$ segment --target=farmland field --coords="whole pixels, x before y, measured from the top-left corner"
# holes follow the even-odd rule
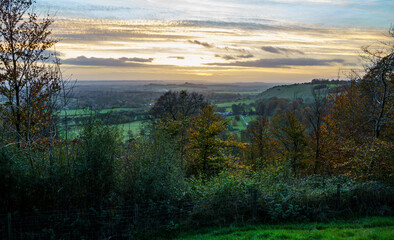
[[[232,102],[228,102],[216,104],[214,104],[218,107],[230,107],[234,104],[248,104],[256,102],[254,100],[246,99],[245,100],[241,100]]]
[[[229,116],[225,118],[231,121],[228,123],[231,125],[235,132],[237,132],[241,130],[245,130],[247,126],[245,123],[245,122],[248,123],[253,120],[256,119],[256,115],[253,115],[249,116],[241,116],[239,121],[237,121],[237,125],[232,125],[232,122],[235,117],[233,116]]]
[[[128,139],[129,135],[130,136],[129,132],[131,131],[132,132],[134,136],[139,134],[139,131],[141,127],[143,122],[141,121],[137,121],[129,123],[115,125],[119,128],[121,135],[122,133],[123,139]]]
[[[83,109],[75,109],[63,110],[59,112],[58,116],[63,117],[67,116],[70,120],[69,125],[71,127],[69,133],[68,137],[73,138],[77,137],[79,133],[79,129],[78,125],[72,120],[79,117],[86,117],[91,114],[110,114],[120,112],[120,114],[133,111],[140,111],[147,112],[151,106],[147,106],[144,108],[110,108],[97,110]],[[118,124],[112,124],[118,127],[124,139],[128,139],[129,134],[130,130],[134,135],[138,135],[141,127],[144,121],[133,118],[138,121],[129,122]],[[232,132],[237,133],[241,130],[244,130],[246,127],[244,120],[249,123],[256,116],[243,116],[236,126],[232,126]],[[245,99],[233,102],[226,102],[218,104],[214,104],[218,107],[225,107],[227,111],[232,111],[231,106],[233,104],[247,104],[254,103],[254,100]],[[229,116],[225,118],[232,120],[235,116]],[[60,136],[64,137],[64,132],[62,132]],[[253,107],[252,110],[256,110]],[[232,122],[228,123],[232,125]]]
[[[87,115],[91,113],[98,113],[103,114],[113,112],[125,111],[136,110],[132,108],[113,108],[111,109],[103,109],[95,111],[96,110],[84,109],[78,109],[64,110],[60,111],[59,116],[65,116],[66,114],[69,116]]]
[[[96,114],[102,119],[111,118],[111,124],[119,127],[125,140],[129,135],[130,130],[135,135],[139,134],[140,127],[154,103],[162,94],[170,90],[175,91],[186,90],[192,92],[194,91],[206,94],[208,102],[216,106],[219,112],[227,112],[227,119],[229,119],[230,131],[237,134],[246,128],[246,124],[255,118],[256,103],[261,100],[266,101],[273,97],[292,99],[302,97],[306,102],[312,98],[311,89],[319,84],[302,84],[284,85],[273,87],[269,84],[224,84],[210,85],[186,83],[182,84],[147,83],[139,82],[96,82],[91,86],[92,82],[85,82],[81,81],[76,88],[76,99],[69,108],[61,111],[57,114],[61,118],[67,116],[69,120],[69,124],[70,128],[69,137],[73,138],[78,136],[78,126],[83,120],[91,114]],[[81,109],[80,105],[75,105],[76,102],[87,104],[81,106],[93,106],[95,111],[87,108]],[[239,121],[233,123],[233,119],[235,114],[243,115]],[[326,86],[330,88],[339,86],[341,84],[329,84]],[[238,113],[233,112],[233,105],[237,105],[238,109]],[[64,132],[60,134],[64,137]]]

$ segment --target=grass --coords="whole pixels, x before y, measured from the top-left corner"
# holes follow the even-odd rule
[[[250,121],[255,120],[257,116],[255,115],[251,115],[247,116],[244,116],[245,121],[249,123]]]
[[[143,122],[141,121],[136,121],[134,122],[126,123],[122,124],[118,124],[112,125],[118,127],[123,140],[128,140],[129,138],[129,131],[132,131],[133,135],[135,136],[139,135],[141,126]],[[75,126],[71,126],[68,134],[68,138],[71,139],[75,138],[79,136],[80,128]],[[65,138],[65,134],[64,130],[61,130],[60,132],[60,136],[63,138]]]
[[[269,99],[273,97],[283,98],[287,98],[293,100],[297,99],[295,98],[311,99],[313,98],[312,93],[313,84],[295,84],[293,85],[281,86],[277,86],[267,90],[261,94],[259,96],[260,99]]]
[[[262,100],[267,100],[273,97],[284,98],[291,99],[289,100],[294,100],[298,98],[303,98],[305,102],[311,102],[313,98],[312,91],[313,88],[321,84],[313,84],[309,83],[307,84],[296,84],[280,86],[276,86],[269,89],[258,95],[258,98]],[[343,84],[327,84],[326,86],[329,88],[343,86]]]
[[[342,84],[327,84],[327,87],[330,88],[339,87],[344,85]]]
[[[232,120],[236,117],[234,116],[228,116],[225,118],[230,120],[229,125],[231,125],[235,132],[242,131],[240,130],[245,130],[247,126],[245,124],[242,118],[242,116],[238,122],[237,120],[237,126],[233,126],[232,124]],[[253,116],[244,116],[245,121],[248,123],[251,121],[256,119],[256,115],[251,115]]]
[[[247,92],[237,91],[216,91],[216,93],[229,94],[233,94],[248,95],[256,95],[262,92],[260,91],[251,91]]]
[[[119,129],[122,135],[123,135],[123,139],[126,140],[129,138],[129,131],[132,131],[134,136],[135,136],[139,135],[140,129],[143,122],[141,121],[136,121],[130,123],[120,124],[116,125]]]
[[[63,110],[57,115],[61,116],[65,116],[66,114],[70,116],[83,115],[87,115],[95,112],[103,114],[111,112],[121,111],[125,111],[136,110],[132,108],[114,108],[112,109],[107,109],[97,110],[81,109]]]
[[[218,107],[224,107],[228,108],[226,107],[232,108],[230,107],[234,104],[243,104],[243,103],[248,105],[248,104],[256,102],[254,100],[246,99],[244,100],[240,100],[232,102],[228,102],[216,104],[214,104]]]
[[[95,112],[96,113],[107,114],[105,113],[120,111],[129,111],[134,109],[132,108],[114,108],[112,109],[93,110],[85,109],[62,110],[59,114],[59,116],[64,116],[67,114],[68,118],[69,117],[85,116]],[[134,136],[139,135],[141,124],[142,126],[142,121],[135,121],[133,122],[121,124],[115,124],[119,129],[123,137],[123,140],[128,140],[129,138],[129,131],[132,131]],[[68,137],[71,139],[78,137],[80,129],[76,126],[70,122],[70,128]],[[64,139],[65,135],[64,131],[60,131],[60,136]]]
[[[69,139],[73,139],[78,137],[79,135],[80,129],[72,128],[70,128],[68,132],[67,138]],[[66,134],[65,130],[61,128],[60,135],[60,137],[64,139],[66,138]]]
[[[179,235],[177,239],[191,240],[204,239],[220,240],[251,239],[336,239],[342,239],[367,240],[372,239],[385,240],[394,239],[394,217],[371,217],[362,219],[343,221],[335,221],[328,223],[316,223],[294,224],[268,225],[255,225],[243,227],[234,227],[218,229],[204,229],[194,233],[190,232]]]

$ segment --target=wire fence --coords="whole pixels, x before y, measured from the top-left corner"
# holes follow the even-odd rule
[[[300,190],[293,193],[286,191],[277,191],[275,196],[254,188],[243,191],[235,191],[231,188],[221,192],[217,192],[205,198],[201,196],[196,200],[152,202],[137,203],[127,206],[96,209],[73,209],[53,211],[17,212],[0,215],[0,239],[14,240],[25,239],[137,239],[153,239],[158,236],[166,237],[195,228],[228,226],[230,224],[246,224],[256,222],[268,222],[273,220],[284,221],[290,220],[294,221],[317,220],[331,219],[341,216],[349,216],[353,214],[368,215],[378,214],[383,215],[392,215],[393,198],[392,189],[381,188],[375,184],[358,187],[344,186],[337,184],[323,191],[304,193]]]
[[[223,212],[231,210],[228,217],[231,217],[231,222],[238,221],[249,221],[253,217],[256,201],[253,194],[249,196],[241,196],[237,199],[217,202],[212,213],[207,214],[206,209],[212,209],[212,202],[205,203],[200,201],[187,201],[151,203],[142,203],[123,207],[100,209],[77,209],[57,211],[41,211],[25,213],[10,213],[6,215],[0,215],[0,238],[9,240],[30,239],[137,239],[141,234],[146,235],[157,233],[168,233],[176,231],[187,230],[181,228],[193,225],[194,218],[200,222],[199,218],[203,215],[208,217],[207,221],[212,221],[218,216],[222,216],[223,219],[215,219],[225,224],[227,217],[223,217]]]

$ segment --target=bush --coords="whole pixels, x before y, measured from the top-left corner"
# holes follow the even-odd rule
[[[364,216],[365,214],[374,215],[392,214],[391,208],[394,198],[393,188],[388,186],[376,183],[358,183],[348,179],[339,177],[335,177],[326,179],[318,176],[313,176],[302,179],[295,179],[280,183],[267,185],[261,189],[263,196],[261,199],[268,208],[268,213],[270,220],[275,222],[282,221],[325,221],[337,217]]]
[[[82,130],[79,138],[75,157],[74,178],[75,176],[74,184],[79,186],[76,190],[79,195],[80,201],[82,200],[84,207],[92,207],[99,208],[110,203],[112,197],[115,192],[116,175],[115,173],[117,162],[121,152],[121,140],[119,130],[115,127],[107,125],[93,116],[82,125]]]
[[[348,179],[340,177],[326,178],[315,176],[302,179],[276,179],[269,173],[264,172],[246,176],[232,175],[227,172],[223,172],[217,177],[205,182],[201,180],[195,180],[191,182],[193,198],[196,203],[191,218],[192,226],[198,226],[211,224],[220,225],[228,225],[234,223],[242,223],[252,220],[263,222],[282,222],[295,221],[299,222],[318,221],[325,221],[339,217],[344,217],[372,215],[391,215],[394,198],[394,188],[374,182],[368,183],[358,183]]]
[[[138,138],[132,142],[126,151],[121,167],[121,189],[124,200],[124,204],[128,205],[136,203],[141,203],[167,201],[176,201],[182,199],[187,195],[188,189],[185,181],[184,172],[182,167],[182,163],[177,156],[176,146],[164,135],[157,135],[151,132],[151,136],[143,137]]]
[[[192,190],[192,197],[195,202],[195,207],[191,217],[191,222],[195,226],[207,225],[211,224],[220,225],[226,225],[235,222],[243,222],[252,220],[259,214],[264,211],[265,206],[261,205],[258,201],[258,197],[259,193],[256,184],[254,180],[245,176],[240,175],[236,176],[228,172],[222,172],[216,177],[214,177],[207,181],[200,179],[192,179],[190,183]]]
[[[14,202],[13,195],[12,193],[14,192],[13,187],[15,184],[16,179],[15,178],[11,171],[12,163],[11,157],[9,151],[9,150],[1,138],[0,139],[0,192],[3,193],[7,193],[5,194],[1,194],[0,197],[0,211],[1,213],[5,213],[11,209],[12,209],[12,202]]]

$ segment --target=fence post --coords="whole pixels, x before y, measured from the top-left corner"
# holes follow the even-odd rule
[[[134,224],[137,225],[138,223],[138,219],[139,215],[138,217],[139,213],[138,204],[135,204],[134,211]]]
[[[257,205],[257,189],[253,189],[251,192],[252,206],[252,213],[253,221],[256,221],[256,217]]]
[[[12,214],[10,213],[8,213],[8,240],[12,240]]]
[[[337,184],[337,206],[338,210],[340,208],[342,204],[341,203],[341,185],[339,184]]]

